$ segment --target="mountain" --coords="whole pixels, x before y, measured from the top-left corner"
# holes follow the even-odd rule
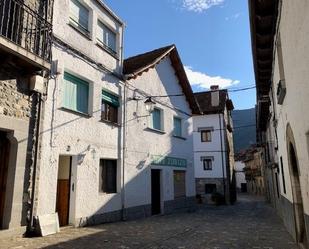
[[[232,112],[232,116],[234,129],[233,140],[234,138],[234,149],[235,153],[239,152],[240,150],[248,148],[251,144],[255,144],[256,142],[256,117],[255,108],[251,108],[253,109],[239,110],[235,110]]]

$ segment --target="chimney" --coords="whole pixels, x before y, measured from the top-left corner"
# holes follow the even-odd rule
[[[219,106],[219,86],[217,85],[213,85],[210,87],[211,91],[211,105],[214,107]]]

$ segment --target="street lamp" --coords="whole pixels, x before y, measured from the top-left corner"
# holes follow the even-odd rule
[[[154,107],[156,103],[153,101],[151,97],[147,97],[147,98],[144,103],[145,103],[146,110],[150,113],[154,110]]]

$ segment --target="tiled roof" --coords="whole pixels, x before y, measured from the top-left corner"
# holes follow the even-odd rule
[[[128,75],[129,74],[133,74],[152,64],[156,62],[156,60],[162,56],[170,51],[174,46],[175,45],[171,45],[164,47],[148,52],[131,57],[128,58],[124,60],[124,66],[123,73]]]
[[[219,92],[219,105],[217,106],[212,106],[211,101],[211,91],[204,92],[200,92],[194,93],[194,95],[199,105],[200,109],[203,114],[213,114],[223,112],[225,108],[228,98],[227,90],[218,90]]]
[[[138,77],[142,74],[147,72],[149,68],[155,67],[155,65],[159,63],[163,59],[167,56],[170,58],[172,66],[174,67],[175,73],[179,80],[179,83],[188,102],[192,111],[192,114],[200,114],[200,110],[198,105],[195,99],[191,86],[189,82],[182,63],[175,45],[170,45],[165,47],[164,47],[148,52],[135,56],[129,58],[124,60],[124,64],[123,73],[130,79]]]

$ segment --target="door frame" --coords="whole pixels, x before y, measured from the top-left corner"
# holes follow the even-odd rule
[[[72,199],[71,201],[72,194],[71,192],[73,191],[72,188],[72,168],[73,156],[71,155],[66,155],[60,154],[58,159],[59,160],[61,156],[62,157],[68,157],[70,158],[69,173],[69,183],[68,198],[67,203],[68,207],[67,224],[63,226],[68,226],[71,222],[71,211]],[[58,190],[58,183],[59,177],[58,179],[59,167],[59,161],[58,162],[57,180],[57,184],[56,201],[56,207],[55,209],[57,213]],[[75,185],[74,187],[74,191],[75,191]]]
[[[164,213],[164,209],[163,194],[163,190],[162,169],[156,168],[151,168],[151,215],[159,215]],[[152,195],[153,191],[152,186],[152,172],[155,171],[159,172],[159,180],[160,192],[159,190],[160,198],[160,212],[156,214],[153,214],[152,207]]]

